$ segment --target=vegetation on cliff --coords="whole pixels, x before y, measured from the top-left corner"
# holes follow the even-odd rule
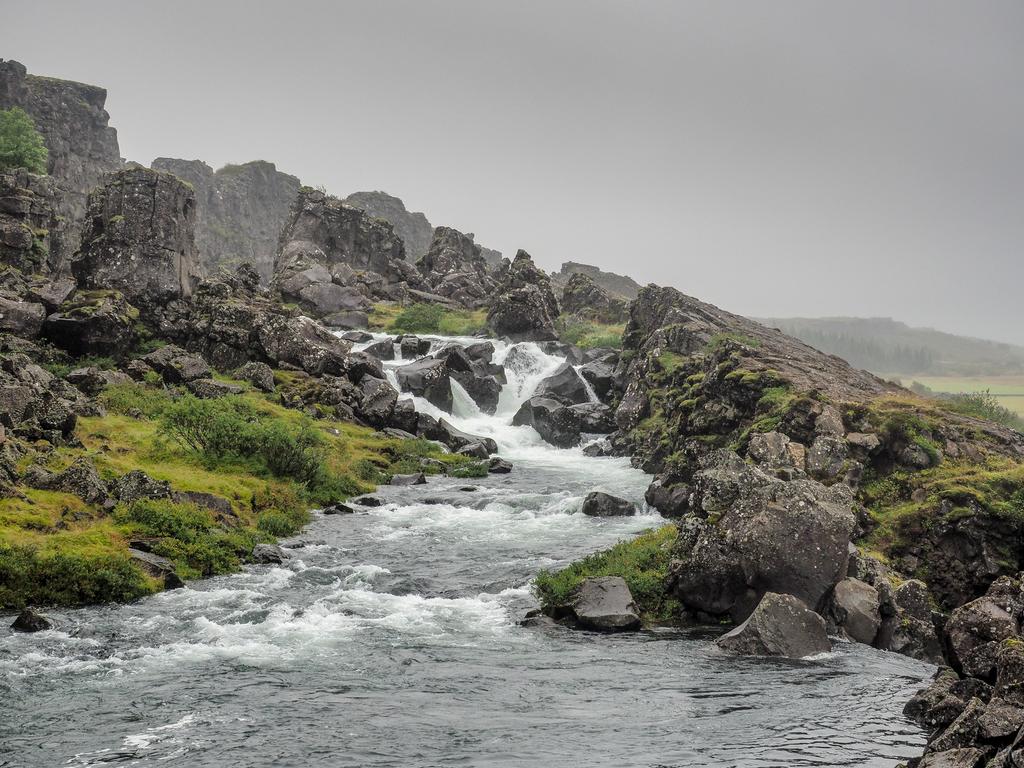
[[[416,303],[404,307],[391,303],[380,303],[374,306],[370,319],[371,327],[394,333],[421,334],[436,334],[452,336],[467,336],[476,335],[486,331],[486,311],[455,309],[440,304]]]
[[[30,116],[18,106],[0,111],[0,171],[4,171],[22,168],[37,174],[46,174],[47,170],[48,151]]]

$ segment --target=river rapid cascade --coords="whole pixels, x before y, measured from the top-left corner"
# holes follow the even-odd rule
[[[554,568],[663,522],[642,500],[650,478],[621,458],[585,456],[582,449],[550,447],[531,427],[510,425],[517,408],[564,360],[531,344],[495,343],[494,363],[506,363],[507,377],[495,415],[484,414],[454,381],[452,414],[414,397],[417,410],[446,418],[464,432],[492,438],[514,471],[477,480],[431,477],[426,485],[380,488],[380,507],[357,507],[356,515],[316,515],[302,535],[283,543],[291,557],[282,565],[249,567],[242,573],[204,580],[130,604],[49,612],[58,629],[29,636],[0,629],[0,766],[403,766],[889,766],[921,752],[923,733],[900,714],[903,704],[933,671],[932,666],[858,644],[837,643],[835,652],[799,661],[735,658],[716,649],[707,633],[669,629],[606,636],[562,628],[523,628],[516,623],[536,604],[529,585],[539,569]],[[596,489],[635,501],[642,511],[634,517],[591,518],[580,513],[583,497]],[[478,340],[431,338],[434,348]]]

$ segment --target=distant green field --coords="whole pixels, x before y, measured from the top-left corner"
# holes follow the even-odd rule
[[[1000,404],[1024,417],[1024,375],[1008,375],[1006,376],[971,377],[918,376],[909,377],[899,377],[903,386],[908,386],[914,381],[920,382],[935,392],[948,393],[968,393],[990,391],[998,400]]]

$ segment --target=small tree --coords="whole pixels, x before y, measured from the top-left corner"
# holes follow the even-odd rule
[[[0,110],[0,171],[24,168],[33,173],[46,174],[47,170],[48,151],[30,116],[22,109],[16,107],[6,110]]]

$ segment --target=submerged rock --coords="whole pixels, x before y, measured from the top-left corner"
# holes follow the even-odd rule
[[[252,551],[250,558],[253,563],[262,564],[281,564],[289,557],[279,546],[268,544],[257,544]]]
[[[22,611],[11,625],[12,629],[20,632],[31,633],[48,630],[52,628],[52,622],[45,616],[39,613],[29,606]]]
[[[775,656],[799,658],[831,650],[831,644],[827,635],[825,621],[795,596],[770,593],[765,594],[751,615],[743,623],[716,641],[719,647],[732,653],[744,655]]]

